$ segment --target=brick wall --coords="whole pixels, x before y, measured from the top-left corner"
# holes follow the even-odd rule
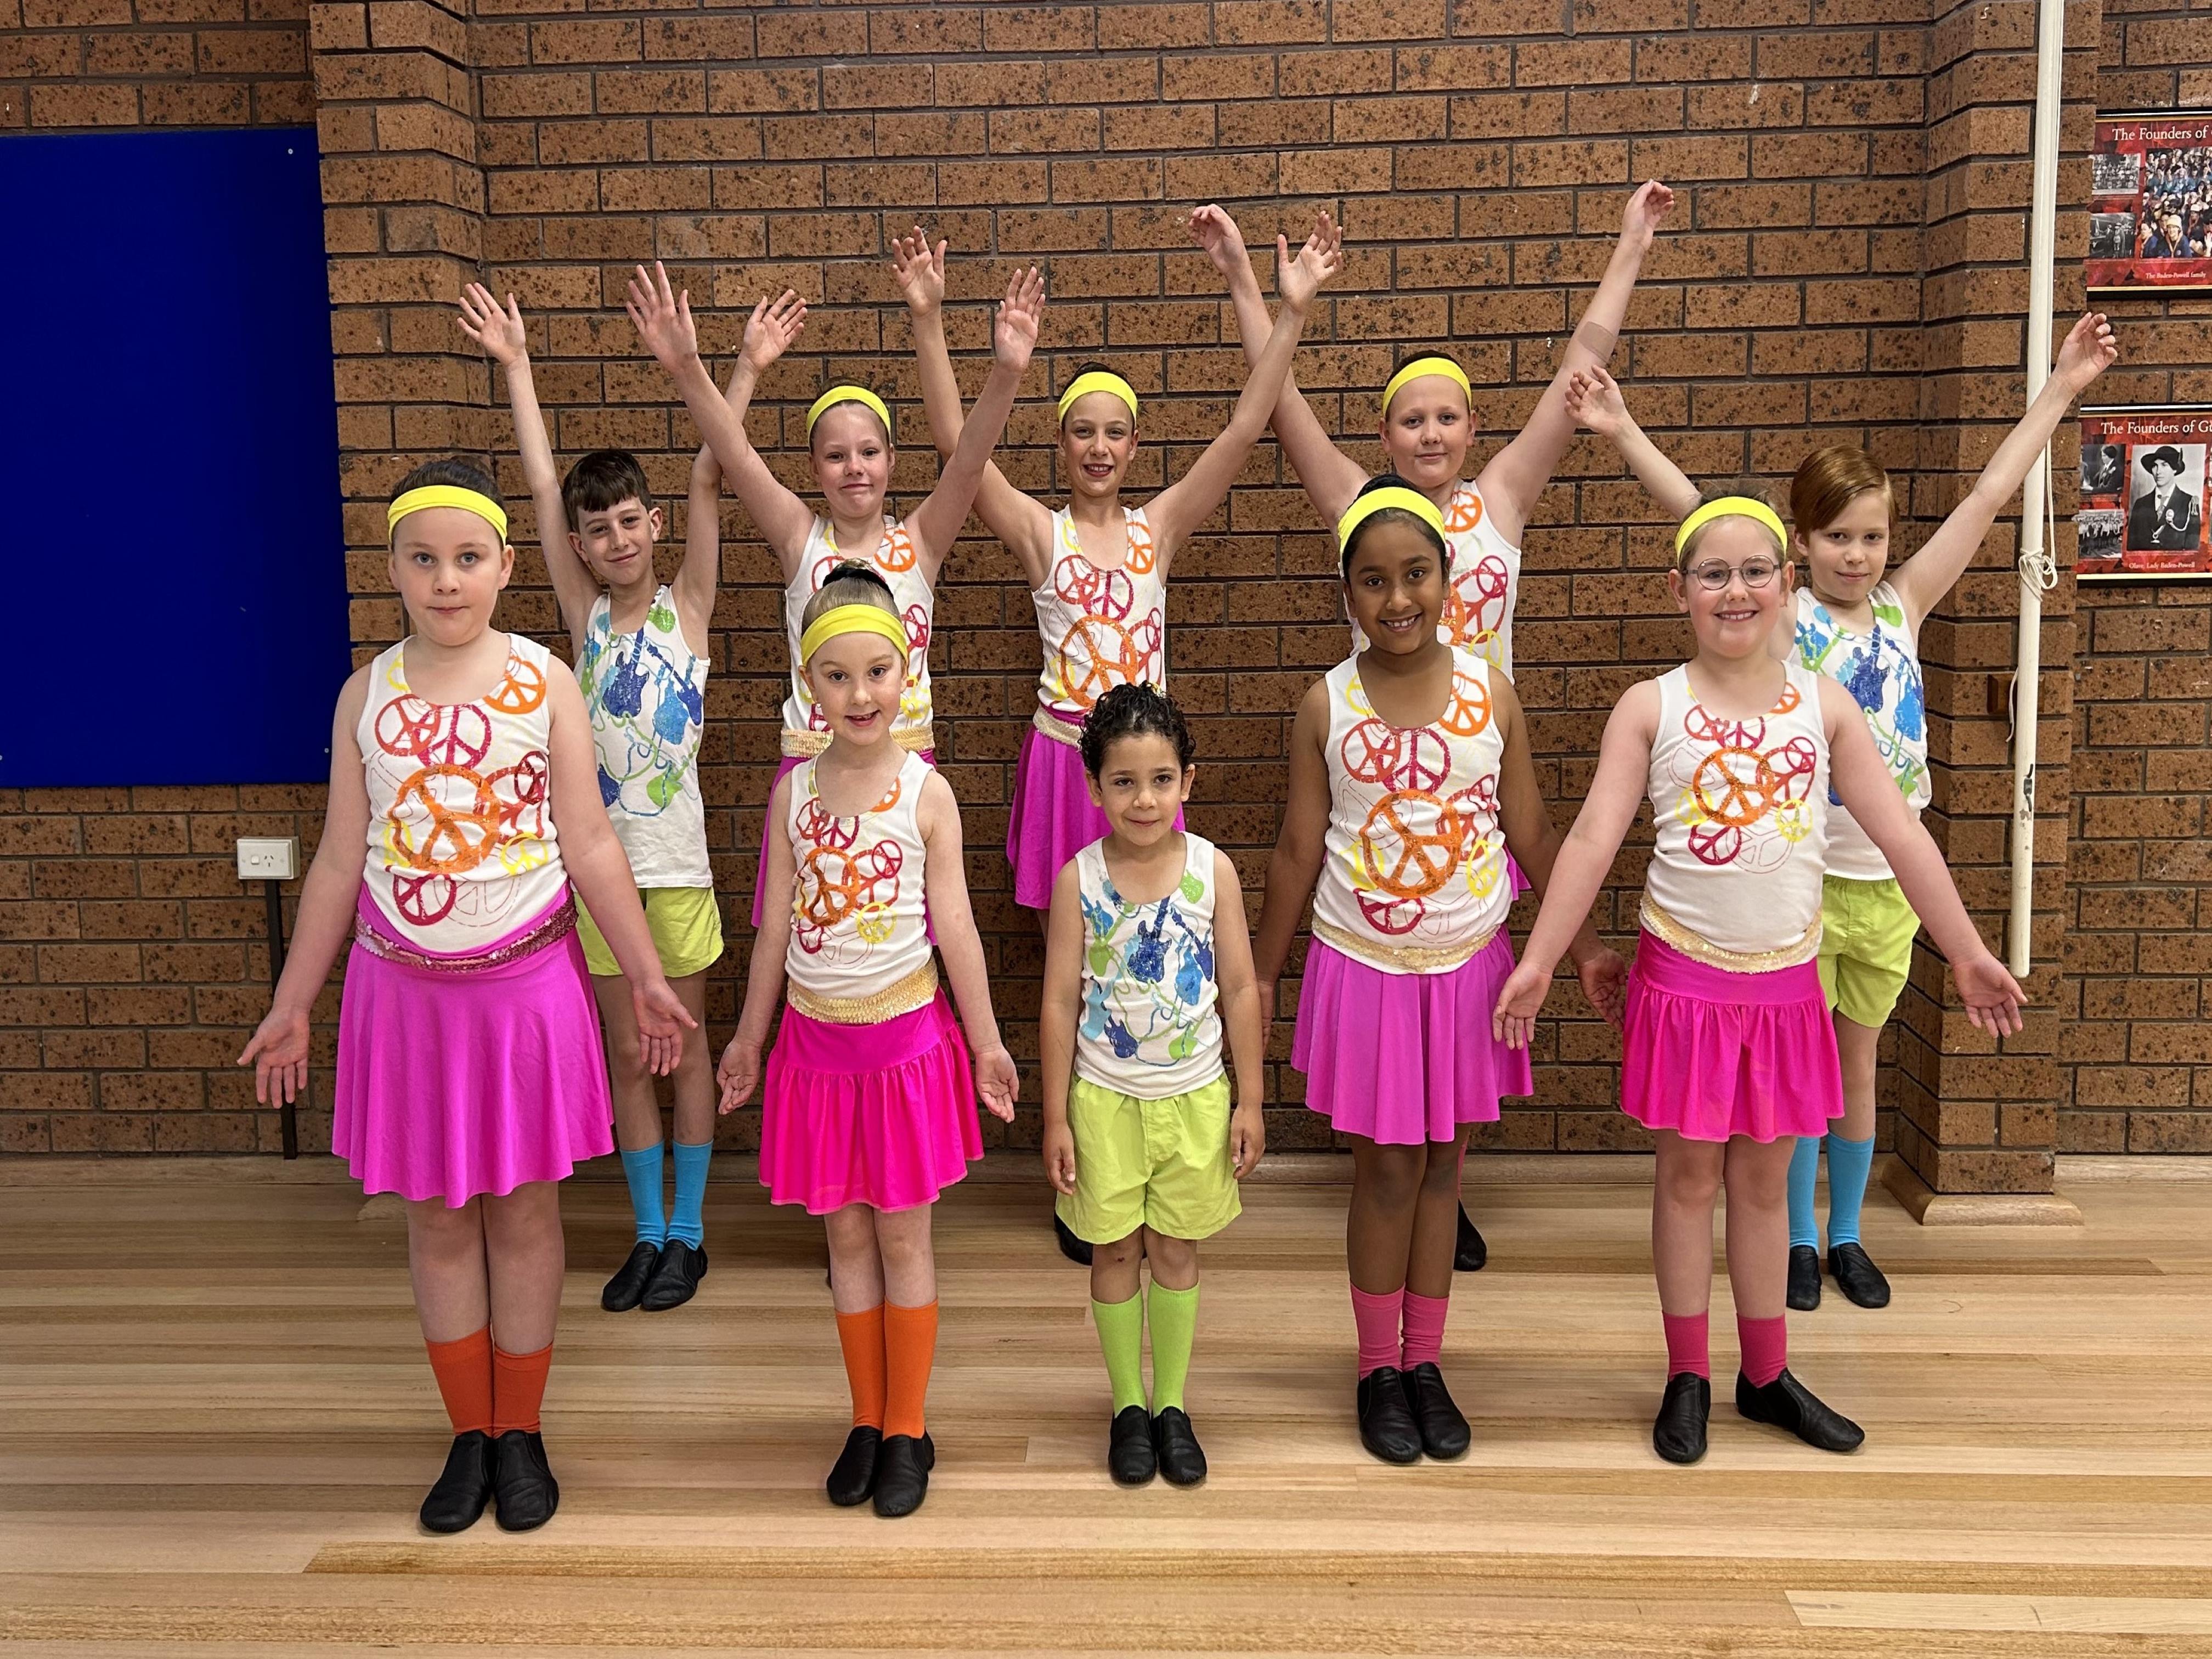
[[[0,132],[307,124],[313,118],[313,95],[307,67],[307,0],[0,0]]]

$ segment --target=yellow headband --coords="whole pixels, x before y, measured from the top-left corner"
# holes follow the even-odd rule
[[[857,402],[870,409],[883,423],[888,440],[890,430],[890,418],[887,407],[880,398],[867,388],[854,385],[841,385],[831,388],[815,401],[809,410],[806,419],[806,434],[810,441],[813,430],[821,417],[832,408],[847,402]]]
[[[1788,534],[1780,516],[1767,504],[1754,498],[1739,495],[1717,498],[1697,507],[1682,523],[1674,539],[1678,567],[1693,535],[1709,523],[1721,518],[1738,516],[1752,519],[1770,531],[1778,542],[1778,552],[1788,546]]]
[[[878,633],[894,645],[902,662],[908,658],[908,641],[901,619],[876,605],[863,602],[837,605],[825,611],[805,629],[800,644],[800,660],[803,666],[828,640],[851,633]]]
[[[412,514],[428,508],[446,507],[459,507],[478,515],[492,526],[504,545],[507,538],[508,520],[498,502],[477,491],[461,486],[434,484],[408,490],[390,502],[387,517],[387,538],[393,536],[400,521]]]
[[[1389,379],[1382,396],[1382,407],[1386,416],[1391,402],[1398,392],[1411,380],[1432,375],[1447,378],[1458,385],[1471,404],[1472,388],[1468,377],[1456,362],[1447,357],[1431,355],[1415,358],[1407,362]]]
[[[1357,498],[1338,522],[1337,533],[1340,549],[1346,546],[1354,531],[1364,520],[1385,509],[1398,509],[1413,514],[1442,537],[1443,522],[1441,512],[1427,497],[1405,486],[1390,486],[1365,492]]]
[[[1121,375],[1107,370],[1091,370],[1079,375],[1060,395],[1058,405],[1058,417],[1064,422],[1074,402],[1093,392],[1108,392],[1127,405],[1133,421],[1137,417],[1139,405],[1137,396],[1130,384]]]

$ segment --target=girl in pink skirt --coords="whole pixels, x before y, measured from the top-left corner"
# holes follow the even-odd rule
[[[541,646],[490,626],[514,558],[492,480],[468,463],[437,460],[408,474],[389,509],[391,580],[406,607],[411,635],[351,676],[339,696],[325,830],[303,888],[294,945],[267,1016],[240,1060],[255,1063],[257,1098],[291,1100],[306,1082],[311,1007],[350,932],[340,1019],[331,1145],[368,1193],[397,1193],[408,1202],[410,1264],[418,1316],[454,1434],[446,1467],[419,1512],[431,1531],[464,1529],[495,1498],[498,1524],[512,1531],[543,1525],[559,1500],[538,1428],[564,1265],[557,1184],[579,1161],[611,1152],[611,1105],[595,1005],[575,928],[577,894],[591,909],[628,978],[650,1069],[673,1072],[691,1018],[664,977],[624,854],[600,801],[591,726],[574,678]]]
[[[1556,963],[1601,886],[1643,799],[1651,800],[1656,828],[1628,999],[1622,1073],[1622,1109],[1653,1132],[1657,1149],[1652,1242],[1670,1376],[1654,1427],[1654,1447],[1663,1459],[1693,1463],[1705,1452],[1711,1391],[1707,1335],[1714,1200],[1727,1186],[1727,1257],[1741,1344],[1736,1409],[1825,1449],[1847,1453],[1863,1440],[1859,1427],[1819,1401],[1786,1368],[1787,1173],[1797,1136],[1821,1134],[1844,1110],[1833,1032],[1817,970],[1830,786],[1880,849],[1953,970],[1972,1024],[1998,1036],[2020,1030],[2021,988],[1980,941],[1934,844],[1893,783],[1846,688],[1767,650],[1792,588],[1782,520],[1765,502],[1747,493],[1709,501],[1682,521],[1668,591],[1693,627],[1698,651],[1691,663],[1629,690],[1610,717],[1585,805],[1564,845],[1524,957],[1498,996],[1494,1030],[1516,1049],[1526,1046]]]
[[[898,1516],[920,1507],[935,1455],[923,1413],[939,1322],[931,1226],[933,1201],[982,1153],[975,1102],[1012,1121],[1017,1073],[995,1026],[983,954],[965,890],[958,805],[944,778],[895,739],[909,642],[890,584],[867,563],[838,564],[804,609],[799,651],[812,706],[828,723],[830,744],[775,785],[769,809],[766,917],[754,945],[743,1015],[720,1066],[722,1112],[744,1103],[762,1079],[762,1050],[780,994],[788,999],[767,1068],[759,1164],[772,1200],[826,1218],[833,1298],[854,1405],[853,1430],[826,1482],[831,1501]],[[962,1015],[957,1023],[940,983],[931,927]]]
[[[1512,897],[1507,850],[1543,890],[1559,842],[1529,757],[1524,720],[1510,678],[1480,655],[1438,637],[1452,564],[1441,513],[1426,496],[1386,474],[1362,490],[1338,524],[1347,607],[1369,644],[1313,686],[1299,706],[1291,742],[1289,799],[1269,872],[1254,955],[1267,1011],[1310,896],[1315,902],[1291,1059],[1307,1078],[1307,1104],[1351,1140],[1355,1163],[1346,1244],[1358,1349],[1358,1414],[1364,1444],[1393,1463],[1463,1454],[1470,1432],[1440,1376],[1440,1350],[1452,1279],[1459,1170],[1469,1124],[1497,1121],[1501,1095],[1532,1092],[1528,1055],[1491,1038],[1486,1013],[1514,962],[1504,924]],[[1616,1014],[1623,966],[1583,921],[1572,944],[1585,988],[1601,1012]]]

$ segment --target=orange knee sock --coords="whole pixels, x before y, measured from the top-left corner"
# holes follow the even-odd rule
[[[454,1432],[489,1431],[493,1419],[493,1350],[489,1326],[461,1339],[442,1342],[425,1340],[429,1360]]]
[[[536,1432],[540,1428],[540,1407],[548,1375],[552,1344],[531,1353],[516,1355],[494,1346],[491,1354],[493,1378],[491,1431],[495,1435],[518,1429]]]
[[[838,1334],[853,1403],[853,1425],[882,1429],[885,1418],[886,1383],[885,1309],[880,1304],[860,1313],[836,1315]]]
[[[925,1428],[925,1405],[939,1327],[939,1304],[935,1302],[913,1308],[888,1304],[884,1310],[887,1378],[884,1431],[887,1435],[921,1436]]]

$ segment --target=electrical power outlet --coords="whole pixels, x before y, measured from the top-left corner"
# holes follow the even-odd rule
[[[236,843],[237,872],[241,880],[272,879],[282,880],[295,878],[300,872],[300,843],[296,837],[276,838],[240,838]]]

